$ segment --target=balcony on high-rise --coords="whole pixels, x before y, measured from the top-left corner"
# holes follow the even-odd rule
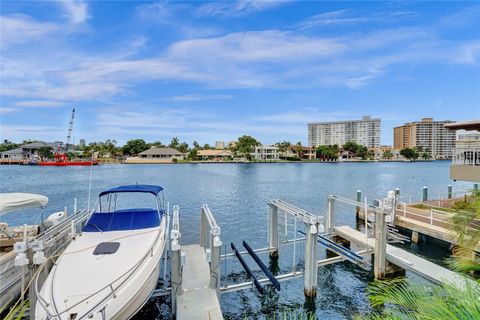
[[[454,180],[477,182],[480,182],[480,120],[475,120],[471,121],[465,121],[446,124],[445,127],[454,130],[467,130],[463,133],[457,132],[457,138],[454,150],[453,152],[452,163],[450,167],[450,178]]]

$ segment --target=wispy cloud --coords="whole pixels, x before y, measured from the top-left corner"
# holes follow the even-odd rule
[[[57,0],[63,11],[65,16],[69,19],[70,23],[75,24],[79,24],[85,22],[89,18],[88,9],[88,5],[85,1],[81,0]]]
[[[409,19],[417,16],[417,13],[412,11],[400,11],[382,12],[371,14],[355,14],[352,10],[344,9],[343,10],[339,10],[322,13],[308,18],[294,25],[294,27],[301,29],[307,29],[328,26],[335,26],[379,22],[391,23],[400,19]]]
[[[53,23],[38,21],[26,15],[20,14],[12,14],[14,15],[0,16],[1,47],[3,51],[13,44],[18,44],[35,41],[41,39],[41,38],[58,30],[59,26]]]
[[[253,13],[270,9],[286,4],[286,3],[290,1],[285,0],[273,1],[262,1],[240,0],[235,1],[221,2],[216,2],[210,3],[203,5],[197,9],[196,13],[200,16],[221,17],[235,17],[242,16]]]
[[[168,101],[179,102],[193,102],[197,101],[216,100],[221,100],[232,99],[233,97],[232,95],[220,94],[215,95],[213,94],[186,94],[188,95],[175,96],[164,99]]]
[[[58,107],[64,106],[65,104],[66,103],[57,101],[39,100],[29,100],[27,101],[21,101],[15,102],[15,105],[19,107],[45,107],[49,108]]]
[[[0,114],[5,114],[19,111],[19,109],[15,108],[4,107],[0,107]]]

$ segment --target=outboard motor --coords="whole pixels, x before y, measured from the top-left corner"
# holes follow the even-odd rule
[[[66,215],[64,211],[61,211],[53,213],[52,214],[48,216],[48,217],[44,222],[45,227],[47,228],[52,227],[58,224],[64,219],[66,218]]]

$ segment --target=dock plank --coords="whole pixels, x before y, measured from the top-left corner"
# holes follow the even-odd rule
[[[397,247],[387,244],[386,251],[387,260],[399,266],[437,284],[448,283],[463,287],[467,278],[463,277],[456,273]],[[374,238],[366,238],[365,234],[348,226],[340,226],[335,228],[336,233],[340,236],[359,245],[365,245],[372,249],[375,247],[375,242]]]
[[[200,319],[215,320],[223,318],[216,290],[209,288],[210,275],[210,271],[206,256],[205,251],[200,245],[181,246],[186,256],[182,276],[182,286],[183,292],[177,298],[177,303],[176,318],[180,320],[195,319]]]

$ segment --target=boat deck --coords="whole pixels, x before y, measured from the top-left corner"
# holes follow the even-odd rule
[[[210,274],[210,270],[205,251],[200,245],[188,245],[181,248],[186,253],[185,264],[183,267],[182,294],[178,296],[177,301],[176,319],[181,320],[185,319],[215,320],[223,318],[216,290],[209,288]]]
[[[463,287],[466,279],[454,272],[433,263],[399,248],[387,244],[386,249],[386,254],[387,260],[400,267],[421,276],[426,279],[438,284],[443,283],[451,283]],[[339,226],[335,228],[336,233],[341,237],[359,245],[363,245],[367,244],[369,248],[374,248],[375,244],[375,238],[368,238],[367,243],[366,240],[365,234],[348,226]]]

